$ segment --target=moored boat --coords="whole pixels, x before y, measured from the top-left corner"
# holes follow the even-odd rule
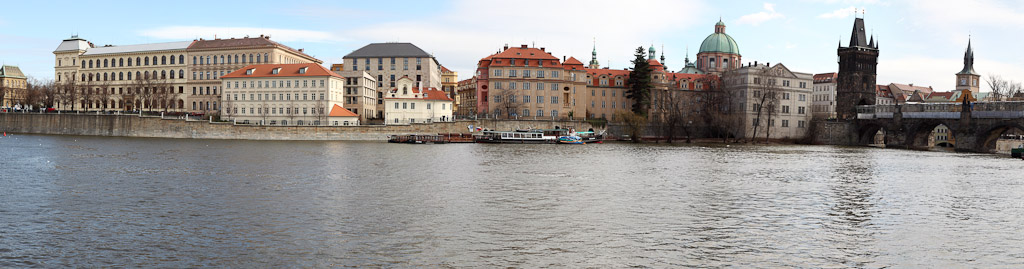
[[[570,130],[562,129],[548,129],[544,130],[536,129],[532,129],[528,130],[504,131],[484,131],[483,134],[476,136],[475,141],[478,143],[502,143],[525,144],[546,144],[557,143],[558,137],[567,134]]]
[[[563,144],[583,144],[587,143],[583,141],[581,137],[573,135],[569,136],[562,136],[558,138],[558,143]]]

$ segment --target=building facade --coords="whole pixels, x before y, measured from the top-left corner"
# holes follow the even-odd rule
[[[460,102],[460,99],[457,93],[456,89],[458,85],[458,72],[453,71],[441,66],[441,90],[445,92],[449,97],[453,99],[455,103],[454,111],[457,115]]]
[[[387,108],[385,111],[385,125],[397,125],[417,123],[449,122],[454,120],[452,112],[454,108],[454,101],[444,92],[436,88],[422,86],[422,82],[418,83],[408,77],[402,77],[396,81],[396,87],[385,91],[384,103]]]
[[[22,72],[19,67],[10,65],[2,65],[0,68],[0,108],[9,108],[28,109],[25,98],[27,91],[27,78]]]
[[[221,87],[224,91],[220,102],[222,119],[248,124],[269,125],[300,126],[308,125],[321,126],[327,125],[332,126],[359,125],[359,118],[353,113],[334,110],[341,108],[345,83],[345,78],[316,63],[303,63],[301,64],[261,64],[245,66],[221,77]]]
[[[58,104],[62,109],[85,110],[138,110],[184,112],[207,114],[220,110],[218,103],[222,90],[219,78],[244,66],[255,63],[321,63],[323,62],[302,52],[270,40],[269,36],[207,40],[203,39],[188,41],[115,46],[107,45],[98,47],[84,39],[74,36],[61,42],[55,52],[55,81],[60,85],[80,87],[88,90],[74,96],[68,96]]]
[[[836,84],[837,73],[831,73],[814,74],[813,78],[812,111],[812,115],[814,119],[831,119],[836,118],[835,108]]]
[[[582,62],[572,58],[561,60],[553,55],[544,48],[537,48],[524,45],[518,47],[505,46],[503,50],[479,60],[476,77],[477,85],[476,113],[482,116],[504,118],[556,119],[583,118],[586,113],[586,107],[584,103],[587,84],[586,79],[586,70]]]
[[[477,101],[476,94],[477,94],[476,87],[475,77],[473,78],[459,81],[456,89],[458,102],[456,104],[455,116],[458,118],[467,118],[477,115],[475,114]]]
[[[743,136],[749,139],[755,138],[764,139],[766,132],[770,132],[770,139],[799,139],[804,138],[809,128],[808,122],[813,118],[810,112],[813,81],[813,74],[793,72],[780,63],[770,67],[766,64],[746,66],[729,73],[727,90],[735,92],[740,98],[737,107],[744,108],[740,114],[744,126]]]
[[[383,99],[378,97],[377,87],[377,82],[373,76],[364,71],[333,71],[345,78],[344,103],[344,108],[358,115],[361,122],[365,124],[368,120],[382,118],[377,109],[379,105],[383,105]]]
[[[856,119],[856,105],[875,105],[876,87],[877,59],[879,55],[879,49],[872,36],[870,42],[867,38],[863,18],[856,18],[854,24],[849,45],[848,47],[840,47],[836,50],[839,57],[839,71],[837,75],[836,102],[836,116],[840,119]]]
[[[631,70],[625,69],[616,69],[588,69],[587,88],[585,103],[588,117],[615,120],[615,115],[620,112],[626,112],[632,109],[633,101],[626,96],[629,89],[628,81]],[[648,115],[655,116],[658,112],[659,108],[658,104],[662,104],[667,94],[684,94],[704,90],[704,82],[699,80],[706,75],[700,74],[679,73],[667,71],[658,60],[648,59],[648,63],[651,67],[652,105]]]

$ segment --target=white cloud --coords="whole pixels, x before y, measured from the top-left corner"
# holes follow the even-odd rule
[[[764,3],[763,5],[764,11],[759,12],[742,16],[738,19],[737,23],[742,24],[748,24],[756,26],[760,24],[770,20],[784,18],[784,15],[775,11],[775,4],[769,3]]]
[[[1012,5],[1007,2],[988,0],[975,0],[966,5],[962,1],[944,0],[931,0],[929,1],[909,1],[911,8],[917,16],[917,22],[922,25],[933,27],[938,26],[964,26],[987,25],[1003,27],[1012,27],[1019,28],[1024,27],[1024,10],[1018,5]]]
[[[168,26],[140,31],[140,35],[159,39],[178,40],[185,40],[198,38],[231,37],[237,37],[267,35],[273,36],[273,40],[284,42],[337,42],[345,40],[329,32],[306,30],[268,28],[242,27],[221,27],[199,26]]]
[[[838,18],[846,18],[858,11],[861,10],[853,6],[851,6],[847,8],[842,8],[831,12],[822,14],[817,17],[819,18],[829,19]]]
[[[652,5],[661,10],[685,10],[696,15],[706,7],[698,0],[677,1],[673,0],[654,0],[640,4],[622,5],[620,1],[610,0],[587,1],[583,0],[562,1],[522,0],[511,6],[507,2],[466,0],[460,0],[450,4],[453,8],[434,14],[424,14],[420,17],[411,17],[406,21],[392,21],[344,31],[344,36],[359,37],[359,43],[380,42],[411,42],[437,57],[440,62],[448,68],[459,72],[462,79],[472,77],[478,60],[499,51],[503,45],[517,46],[524,44],[544,47],[556,57],[573,56],[585,63],[590,60],[591,40],[596,37],[599,62],[604,66],[608,65],[608,59],[612,59],[611,68],[622,68],[627,66],[627,61],[633,58],[632,53],[637,46],[650,46],[652,41],[660,52],[663,37],[672,35],[680,29],[695,25],[700,22],[698,16],[647,16],[638,21],[635,14],[648,14]],[[679,46],[665,48],[674,52],[680,63],[683,58],[684,44],[665,44]],[[534,11],[540,6],[552,12],[539,14]],[[709,33],[715,21],[705,22]]]

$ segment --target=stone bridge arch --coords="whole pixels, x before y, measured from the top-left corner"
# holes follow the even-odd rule
[[[927,149],[931,146],[929,143],[930,138],[934,129],[940,125],[946,126],[950,131],[954,139],[967,136],[961,129],[956,119],[922,119],[920,120],[904,120],[908,122],[905,135],[906,139],[906,146],[913,149]]]
[[[1014,121],[1006,121],[993,124],[984,128],[980,128],[974,137],[976,139],[975,146],[971,151],[985,153],[996,153],[997,139],[1005,132],[1014,129],[1024,131],[1024,121],[1020,120],[1016,120]]]

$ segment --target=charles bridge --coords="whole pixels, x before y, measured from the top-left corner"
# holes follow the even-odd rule
[[[998,138],[1007,130],[1024,130],[1024,102],[1012,101],[1002,101],[998,102],[950,103],[913,103],[897,105],[871,105],[857,106],[857,115],[856,119],[845,122],[846,145],[867,145],[872,143],[880,129],[884,134],[883,142],[886,147],[916,149],[924,149],[929,147],[929,137],[937,126],[944,125],[949,129],[956,141],[954,146],[957,151],[990,153],[994,152]]]

